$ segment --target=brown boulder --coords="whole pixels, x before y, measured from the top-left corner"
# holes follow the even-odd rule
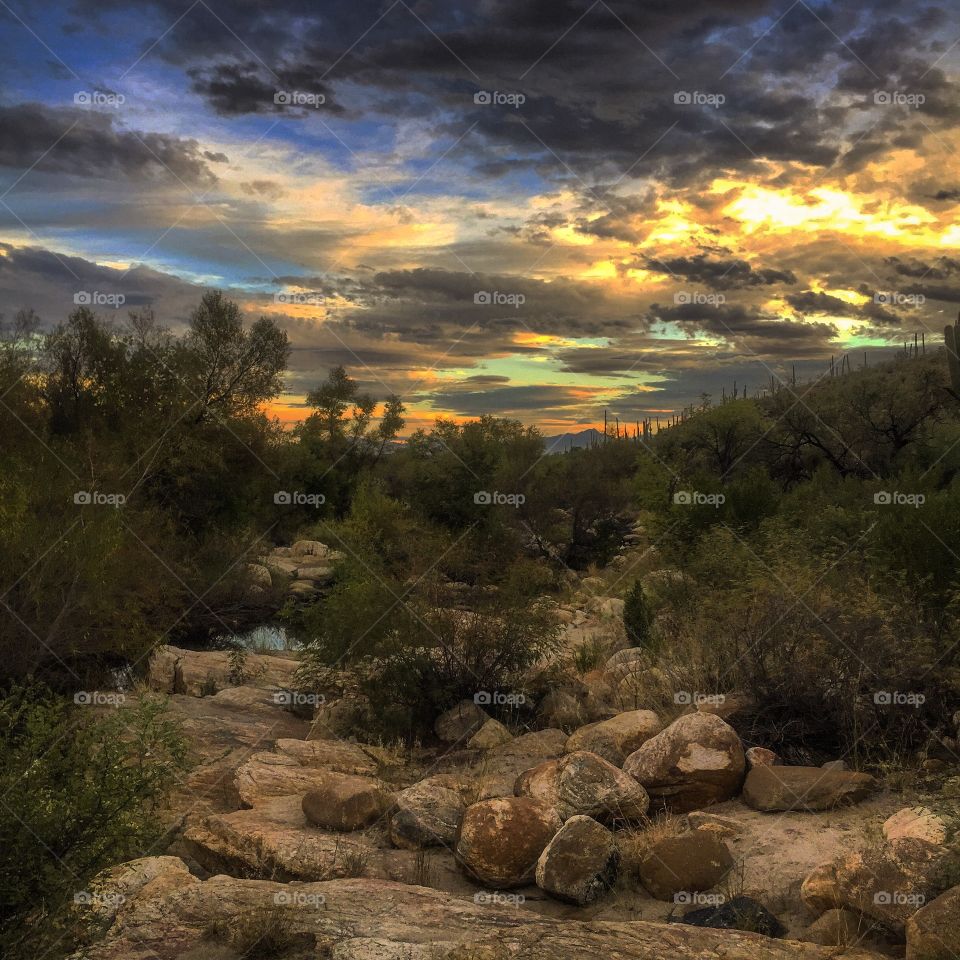
[[[389,835],[392,843],[399,848],[413,849],[452,844],[465,807],[462,797],[450,775],[438,775],[426,779],[401,791],[396,795],[393,813],[390,820]]]
[[[703,712],[683,716],[646,742],[626,759],[623,769],[645,787],[653,803],[676,812],[686,812],[728,799],[738,792],[743,781],[745,758],[740,739],[732,727],[718,717]]]
[[[641,819],[646,813],[650,803],[647,793],[635,779],[597,755],[586,751],[581,751],[556,759],[547,761],[521,774],[516,783],[515,792],[517,796],[529,796],[553,808],[564,821],[575,815],[583,815],[604,822]]]
[[[647,850],[638,867],[639,876],[645,888],[656,898],[662,900],[673,900],[680,893],[693,893],[710,889],[719,883],[734,865],[734,861],[725,843],[716,835],[707,831],[696,830],[657,841]]]
[[[748,806],[761,811],[821,811],[858,802],[869,796],[877,787],[876,780],[868,774],[824,769],[816,767],[782,766],[755,766],[747,775],[743,790],[743,800]]]
[[[907,950],[906,955],[907,960],[955,960],[960,954],[960,886],[955,886],[918,910],[906,923]]]
[[[567,752],[587,750],[620,767],[628,756],[661,731],[662,725],[654,712],[649,710],[634,710],[624,712],[606,720],[584,726],[572,733],[566,745]]]
[[[808,875],[801,886],[801,899],[812,910],[818,914],[835,907],[851,909],[873,919],[898,935],[903,935],[906,922],[922,906],[940,892],[943,873],[951,858],[944,848],[918,839],[905,839],[858,851],[819,866]]]
[[[308,821],[322,828],[344,832],[350,832],[367,826],[382,816],[390,805],[390,798],[380,783],[370,778],[325,771],[318,779],[317,784],[305,794],[302,800],[303,812]]]
[[[481,883],[500,888],[521,886],[534,880],[538,858],[563,823],[553,809],[529,797],[512,797],[485,800],[468,807],[462,819],[456,838],[455,857],[467,872]]]
[[[591,903],[609,889],[616,877],[618,861],[618,855],[613,834],[599,823],[587,816],[574,816],[569,819],[551,840],[540,856],[536,869],[536,881],[538,886],[558,899],[581,906]]]

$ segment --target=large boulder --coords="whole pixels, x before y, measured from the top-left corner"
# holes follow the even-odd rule
[[[319,739],[308,741],[281,739],[276,742],[274,751],[255,753],[239,766],[234,776],[234,788],[241,806],[252,807],[269,798],[294,794],[302,794],[316,785],[324,771],[356,775],[373,775],[377,769],[377,762],[358,745],[341,741]]]
[[[606,720],[584,726],[574,732],[567,742],[566,748],[568,752],[587,750],[618,766],[622,766],[626,758],[663,729],[655,712],[648,710],[634,710],[624,712]]]
[[[564,821],[576,815],[582,815],[604,822],[619,820],[638,820],[646,814],[649,806],[649,799],[645,790],[636,780],[596,754],[581,751],[556,759],[547,761],[520,775],[515,786],[516,796],[529,796],[553,808]]]
[[[207,696],[234,685],[236,681],[236,668],[229,652],[212,650],[194,651],[167,645],[160,647],[152,654],[148,671],[148,684],[151,689],[168,694],[185,694],[198,697]],[[298,660],[288,656],[247,653],[244,660],[243,671],[247,683],[255,683],[262,688],[292,688],[294,674],[299,664]]]
[[[416,849],[440,845],[450,846],[455,841],[456,831],[466,807],[454,777],[440,774],[426,779],[401,791],[396,795],[389,827],[390,840],[395,846],[408,849]]]
[[[439,716],[435,722],[434,729],[438,738],[444,742],[452,744],[465,743],[490,719],[488,714],[472,700],[464,700]]]
[[[500,888],[522,886],[534,880],[538,858],[562,825],[562,821],[554,809],[529,797],[511,797],[479,801],[466,809],[457,833],[455,851],[457,860],[469,874],[481,883]]]
[[[192,876],[175,891],[152,897],[146,889],[124,905],[104,940],[83,947],[83,960],[180,960],[217,955],[210,940],[211,928],[293,897],[303,904],[323,904],[321,909],[290,909],[285,916],[291,935],[311,937],[319,945],[333,944],[333,960],[463,960],[468,956],[483,960],[506,956],[520,960],[569,960],[573,958],[616,956],[617,960],[701,960],[722,955],[723,960],[829,960],[838,953],[833,949],[733,930],[723,932],[691,926],[644,921],[557,919],[512,906],[484,902],[404,883],[369,878],[335,879],[290,887],[282,883],[218,875],[201,882]],[[842,960],[879,960],[878,955],[856,950],[845,953]]]
[[[955,886],[918,910],[906,923],[907,960],[955,960],[960,954],[960,886]]]
[[[638,868],[640,880],[651,895],[661,900],[674,900],[679,894],[690,894],[710,889],[720,883],[733,866],[734,861],[726,845],[715,833],[697,830],[662,839],[652,844],[641,859]]]
[[[645,787],[653,803],[676,812],[687,812],[729,799],[738,792],[743,781],[745,766],[744,752],[738,734],[725,722],[712,714],[695,713],[683,716],[646,742],[625,760],[623,770]]]
[[[477,750],[488,751],[500,746],[512,740],[513,736],[505,725],[492,718],[487,720],[467,742],[467,748]]]
[[[326,771],[318,779],[316,785],[305,794],[302,800],[302,809],[308,821],[322,828],[344,832],[349,832],[364,828],[383,816],[390,804],[390,797],[382,784],[371,778]]]
[[[818,767],[776,766],[754,766],[747,775],[743,790],[743,800],[748,806],[761,811],[821,811],[855,803],[867,798],[877,787],[877,781],[869,774],[823,769]]]
[[[922,906],[941,892],[944,874],[951,863],[955,865],[955,858],[945,848],[916,839],[904,839],[857,851],[816,867],[806,878],[801,887],[801,899],[812,911],[819,914],[831,908],[847,908],[873,920],[902,937],[907,920]]]
[[[904,839],[919,839],[935,845],[943,844],[947,835],[947,826],[943,819],[926,807],[918,806],[902,809],[887,819],[883,825],[883,832],[886,839],[891,842]]]
[[[539,887],[558,899],[581,906],[591,903],[610,888],[617,874],[618,854],[613,834],[598,822],[587,816],[572,816],[558,831],[541,854],[536,867],[536,882]]]

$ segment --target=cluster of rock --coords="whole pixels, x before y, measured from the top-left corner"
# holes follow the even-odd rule
[[[296,599],[311,600],[334,579],[334,563],[344,555],[317,540],[298,540],[290,547],[282,546],[273,548],[267,555],[259,558],[259,562],[247,564],[248,594],[254,598],[262,598],[271,590],[275,581],[286,584],[286,593]]]

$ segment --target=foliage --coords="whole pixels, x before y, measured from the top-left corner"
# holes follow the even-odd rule
[[[641,582],[638,578],[630,588],[625,599],[623,614],[623,621],[628,640],[632,646],[648,647],[650,643],[651,637],[651,615]]]
[[[40,686],[20,686],[10,689],[0,704],[0,860],[0,944],[8,957],[38,947],[34,938],[69,933],[67,911],[75,895],[86,892],[89,879],[102,868],[147,853],[161,830],[156,813],[173,781],[186,765],[184,740],[173,722],[166,718],[162,701],[143,699],[136,704],[94,713],[94,706],[76,707]]]

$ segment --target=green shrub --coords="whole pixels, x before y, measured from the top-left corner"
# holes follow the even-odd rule
[[[651,613],[639,578],[633,584],[625,599],[623,614],[623,620],[628,639],[632,646],[646,647],[650,645],[651,637]]]
[[[174,723],[164,716],[164,703],[152,699],[102,712],[92,706],[78,707],[38,686],[17,686],[0,703],[0,928],[0,952],[7,956],[32,955],[42,944],[71,935],[68,909],[75,895],[85,892],[88,880],[101,869],[146,853],[162,831],[156,813],[178,773],[185,768],[185,743]]]

